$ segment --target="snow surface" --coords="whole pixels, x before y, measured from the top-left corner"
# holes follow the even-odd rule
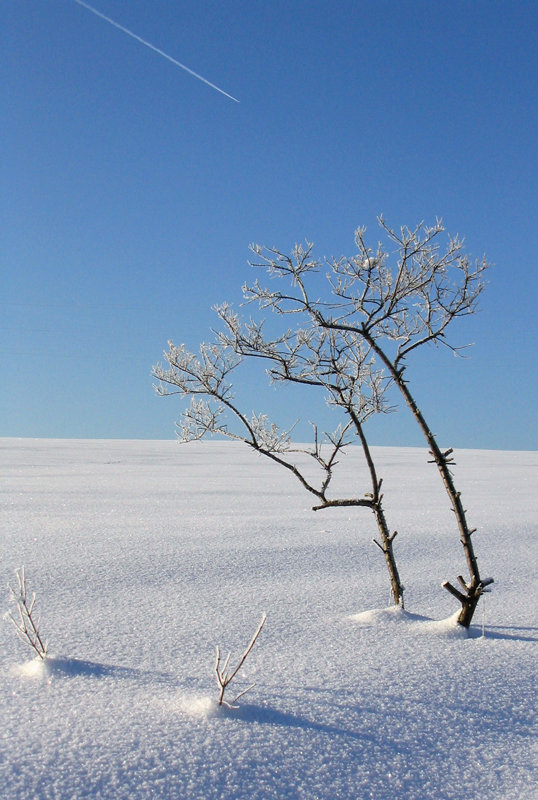
[[[439,584],[466,570],[454,520],[436,471],[422,449],[373,448],[383,478],[388,522],[400,532],[394,544],[406,595],[406,612],[389,607],[389,583],[381,552],[372,544],[374,517],[365,509],[331,509],[313,513],[311,499],[291,475],[243,446],[220,442],[198,443],[2,439],[1,443],[1,584],[14,583],[14,571],[24,563],[29,588],[35,590],[51,657],[39,665],[6,620],[0,624],[1,718],[0,795],[11,800],[66,798],[229,800],[269,798],[415,800],[529,800],[536,797],[535,694],[538,630],[535,592],[537,452],[457,451],[455,473],[475,534],[475,547],[484,577],[492,575],[496,584],[479,607],[469,636],[455,623],[456,602]],[[235,711],[218,709],[214,666],[215,645],[238,659],[265,611],[269,618],[233,689],[257,683]],[[367,474],[358,450],[342,458],[343,489],[356,495],[368,490]],[[1,612],[10,609],[6,587]]]

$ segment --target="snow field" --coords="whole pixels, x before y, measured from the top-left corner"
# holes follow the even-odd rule
[[[313,514],[310,498],[292,476],[241,446],[214,442],[181,446],[174,442],[0,440],[2,481],[1,585],[13,582],[13,571],[24,563],[30,590],[35,590],[52,658],[37,666],[8,623],[0,625],[1,708],[0,783],[7,798],[185,798],[196,800],[255,798],[450,800],[464,796],[525,800],[536,797],[536,764],[533,760],[537,623],[535,595],[537,453],[457,451],[455,473],[476,532],[475,545],[482,572],[497,580],[485,601],[485,620],[480,605],[469,638],[455,622],[456,602],[439,584],[465,570],[463,553],[438,475],[422,449],[374,448],[389,524],[400,531],[394,547],[406,591],[406,611],[388,608],[389,585],[383,558],[371,541],[376,532],[373,516],[365,509],[330,509]],[[217,687],[213,673],[215,645],[239,658],[265,611],[267,623],[230,692],[257,683],[233,711],[216,708]],[[357,450],[342,459],[342,485],[355,496],[368,490],[366,471]]]

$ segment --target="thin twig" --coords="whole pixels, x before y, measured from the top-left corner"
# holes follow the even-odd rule
[[[15,574],[17,579],[17,590],[10,585],[9,587],[11,598],[17,605],[18,618],[10,611],[6,616],[14,626],[19,637],[29,646],[34,650],[40,659],[45,660],[47,652],[47,644],[42,638],[39,631],[40,618],[35,619],[34,612],[36,600],[35,592],[29,601],[27,592],[25,570],[23,565]]]
[[[216,656],[215,671],[218,687],[219,685],[219,706],[224,705],[230,708],[234,708],[238,699],[243,696],[254,687],[254,683],[236,695],[234,699],[229,703],[224,700],[224,694],[227,687],[235,677],[243,665],[261,632],[266,620],[266,614],[264,614],[251,640],[234,670],[229,675],[227,671],[230,659],[229,653],[222,667],[220,666],[221,656],[219,645],[216,649]]]

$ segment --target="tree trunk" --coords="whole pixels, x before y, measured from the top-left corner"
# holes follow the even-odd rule
[[[400,579],[393,551],[393,542],[397,534],[396,530],[391,536],[382,506],[383,495],[380,494],[382,479],[378,479],[370,449],[360,421],[352,408],[348,407],[348,412],[354,423],[359,436],[367,464],[370,472],[372,487],[372,510],[375,516],[381,540],[381,543],[374,539],[375,544],[383,551],[390,578],[392,593],[395,605],[400,605],[404,608],[404,600],[403,596],[404,588]]]
[[[441,451],[436,440],[411,394],[403,377],[403,369],[398,370],[373,339],[367,333],[365,337],[387,368],[398,387],[424,435],[428,443],[432,457],[439,471],[456,517],[461,540],[470,576],[468,585],[460,575],[458,579],[465,593],[455,589],[448,581],[442,585],[462,603],[462,609],[458,618],[458,623],[467,628],[470,626],[478,601],[485,587],[493,582],[492,578],[481,580],[478,566],[471,538],[475,529],[470,530],[467,523],[465,510],[462,503],[460,492],[456,490],[450,470],[449,465],[454,463],[451,457],[452,450]]]
[[[391,584],[391,589],[395,605],[400,605],[404,609],[404,596],[403,598],[404,587],[401,583],[393,551],[393,541],[397,534],[397,530],[390,536],[380,499],[373,507],[373,510],[380,534],[381,543],[374,539],[374,542],[383,552],[389,573]]]

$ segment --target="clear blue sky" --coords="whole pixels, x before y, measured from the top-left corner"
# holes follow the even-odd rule
[[[26,437],[171,438],[179,401],[154,397],[150,372],[170,339],[195,349],[215,321],[210,306],[225,299],[237,303],[242,282],[250,276],[248,244],[253,241],[287,250],[297,241],[313,240],[319,256],[352,253],[354,228],[366,223],[373,244],[377,243],[376,216],[381,212],[394,227],[442,216],[449,231],[465,236],[469,253],[494,261],[480,314],[459,326],[457,342],[476,341],[466,361],[432,349],[408,369],[422,410],[446,446],[536,450],[536,274],[537,8],[534,2],[485,0],[373,0],[365,2],[118,0],[93,0],[92,6],[240,100],[236,103],[71,0],[1,0],[2,123],[0,133],[2,172],[0,435]],[[249,374],[244,389],[245,403],[286,423],[297,416],[312,418],[314,411],[290,406],[280,392],[261,390],[263,379]],[[370,426],[373,444],[423,445],[411,419],[403,411]]]

